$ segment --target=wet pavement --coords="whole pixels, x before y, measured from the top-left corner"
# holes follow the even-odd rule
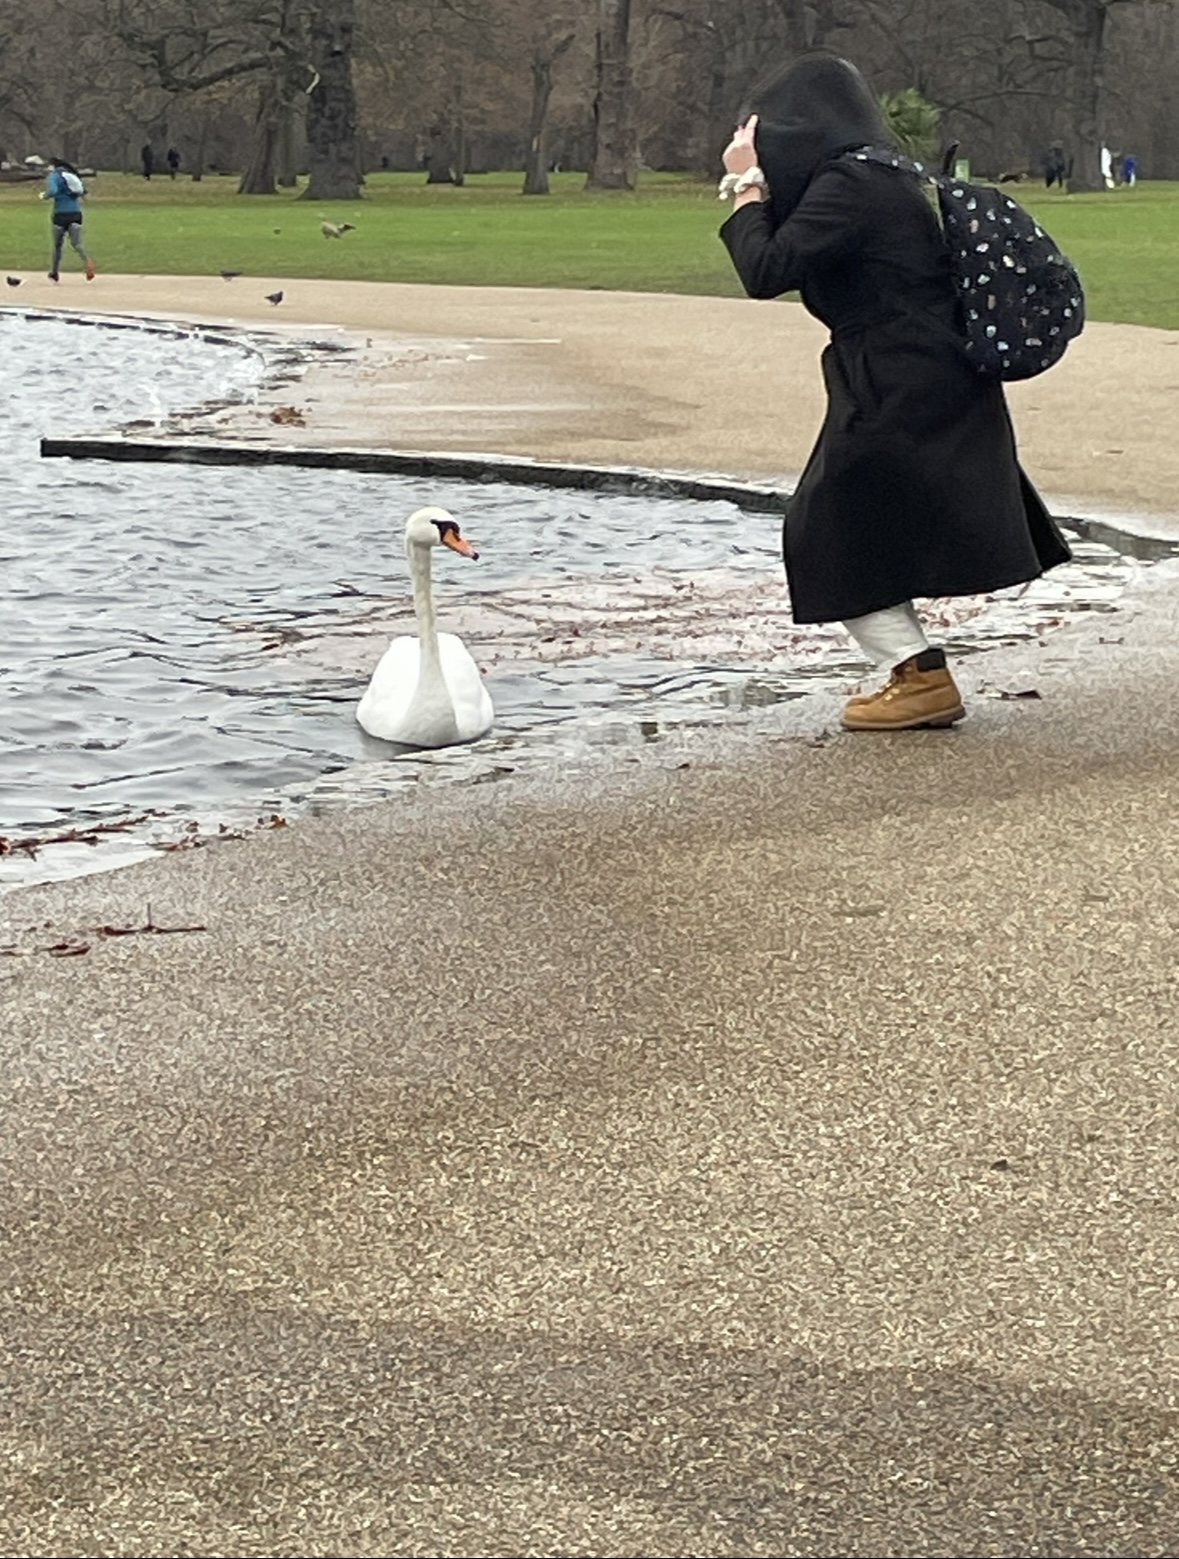
[[[778,702],[853,683],[867,670],[837,627],[796,628],[781,579],[779,518],[729,503],[278,467],[244,469],[40,460],[37,439],[112,427],[164,436],[298,372],[315,350],[261,334],[105,326],[10,312],[0,323],[9,405],[4,619],[0,639],[5,726],[0,742],[0,834],[12,847],[0,863],[0,888],[109,866],[186,836],[387,796],[414,784],[423,767],[461,780],[574,758],[582,748],[650,743],[675,726],[744,720]],[[498,712],[495,732],[473,747],[440,756],[399,753],[362,733],[351,714],[387,638],[414,630],[399,536],[405,515],[426,499],[449,507],[482,548],[477,567],[447,559],[435,576],[443,627],[460,634],[478,655]],[[1108,610],[1146,565],[1104,543],[1076,538],[1076,562],[1023,591],[926,605],[931,624],[957,653],[1039,637],[1082,613]],[[79,830],[88,840],[31,849],[32,843]]]

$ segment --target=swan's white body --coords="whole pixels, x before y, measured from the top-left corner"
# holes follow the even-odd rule
[[[437,632],[431,578],[430,551],[443,543],[469,556],[477,556],[462,539],[454,519],[443,509],[431,506],[413,513],[406,525],[405,546],[410,568],[418,635],[395,638],[380,660],[355,713],[359,723],[371,736],[420,748],[436,748],[474,740],[490,729],[494,719],[493,705],[475,662],[458,636]]]

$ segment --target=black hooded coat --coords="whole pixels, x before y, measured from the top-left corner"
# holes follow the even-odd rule
[[[830,328],[831,339],[821,358],[828,405],[820,434],[787,508],[782,546],[795,621],[842,621],[917,598],[981,593],[1030,580],[1071,556],[1066,543],[1019,463],[1002,385],[980,377],[963,353],[957,322],[958,306],[938,219],[919,182],[907,173],[841,155],[859,146],[891,146],[873,95],[855,66],[831,56],[805,56],[753,95],[748,110],[759,115],[754,142],[771,198],[736,209],[720,232],[748,295],[766,300],[797,289],[807,310]]]

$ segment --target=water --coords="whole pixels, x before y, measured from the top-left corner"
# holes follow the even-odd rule
[[[385,796],[423,773],[478,779],[594,746],[652,742],[671,725],[747,718],[822,681],[845,686],[866,670],[838,629],[795,629],[782,590],[777,517],[742,512],[733,505],[285,468],[237,469],[39,459],[38,438],[145,424],[159,432],[176,409],[249,397],[269,367],[263,342],[202,339],[181,331],[110,329],[0,312],[0,385],[5,405],[4,610],[0,622],[0,833],[0,886],[74,873],[151,847],[304,810]],[[498,712],[495,732],[473,747],[432,755],[402,754],[362,733],[352,711],[388,636],[413,629],[401,534],[406,514],[426,501],[449,507],[483,552],[478,564],[441,552],[434,567],[440,626],[463,636],[483,667]],[[1036,635],[1078,611],[1107,610],[1142,565],[1096,543],[1079,543],[1078,562],[1016,596],[931,604],[944,638],[962,650]],[[30,841],[99,828],[101,844],[23,849]]]

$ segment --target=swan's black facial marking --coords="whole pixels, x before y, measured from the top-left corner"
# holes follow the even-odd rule
[[[444,520],[433,520],[434,524],[439,531],[440,539],[445,543],[448,536],[460,537],[461,533],[457,523],[449,519]]]

